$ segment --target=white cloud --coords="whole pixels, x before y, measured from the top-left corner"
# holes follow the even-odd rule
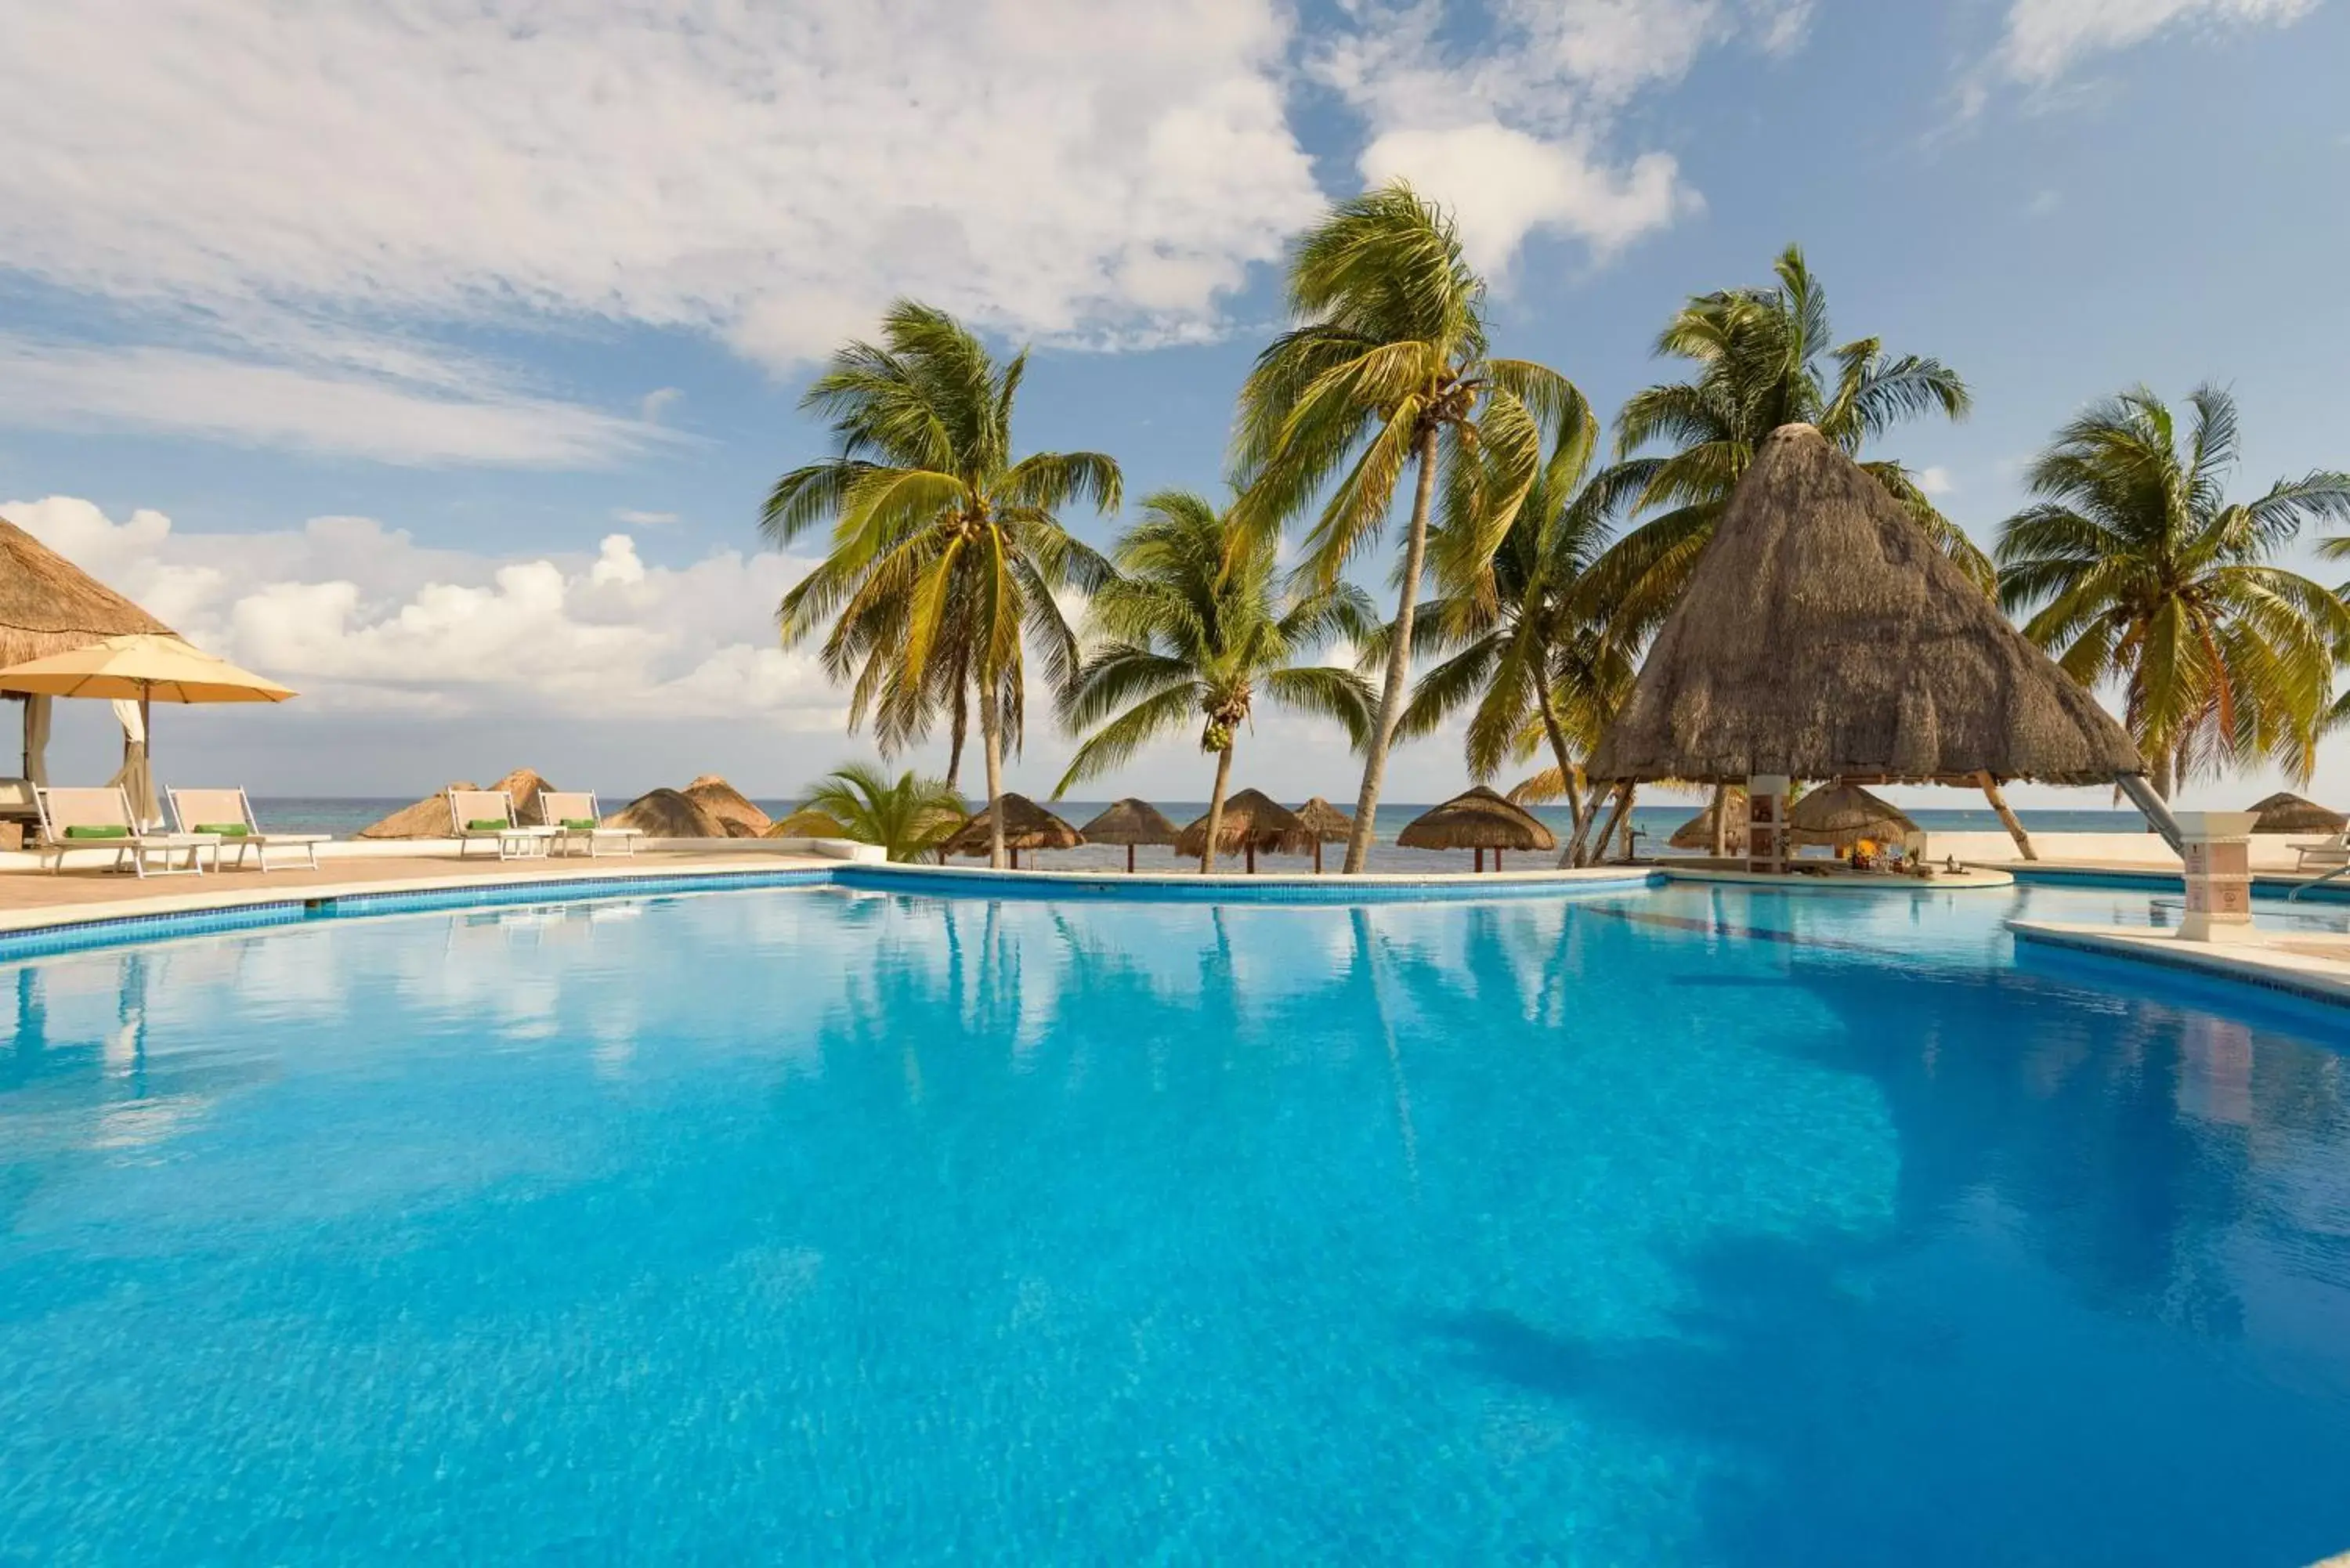
[[[1364,114],[1371,134],[1359,168],[1370,182],[1402,176],[1453,210],[1473,258],[1490,271],[1503,271],[1529,233],[1546,228],[1582,242],[1602,257],[1700,205],[1669,153],[1650,150],[1616,165],[1606,149],[1622,110],[1639,91],[1679,79],[1707,47],[1743,36],[1769,54],[1786,54],[1803,42],[1811,0],[1490,0],[1476,46],[1458,46],[1457,18],[1441,0],[1358,0],[1347,8],[1355,26],[1315,52],[1308,70]]]
[[[681,568],[647,565],[626,533],[606,535],[592,559],[504,559],[418,547],[408,535],[365,518],[319,517],[296,533],[182,535],[161,513],[142,509],[118,522],[80,498],[0,503],[0,512],[205,648],[294,685],[312,709],[407,711],[439,716],[512,712],[583,718],[766,719],[786,729],[837,732],[844,706],[811,655],[780,650],[771,619],[777,599],[806,566],[780,556],[719,552]]]
[[[1076,338],[1108,330],[1195,330],[1319,203],[1307,161],[1284,118],[1285,12],[1271,0],[889,0],[864,5],[638,0],[547,7],[532,0],[392,0],[367,6],[259,6],[244,0],[78,0],[74,5],[0,6],[0,56],[16,63],[0,107],[0,254],[18,274],[155,319],[266,337],[286,315],[368,337],[387,319],[457,326],[618,322],[710,332],[777,366],[821,352],[898,293],[913,293],[1013,334]],[[245,437],[319,442],[324,421],[283,413]],[[610,440],[566,429],[505,437],[533,453]],[[138,420],[182,415],[199,400],[154,392],[121,414]],[[656,391],[637,422],[650,423],[668,400]],[[198,375],[179,362],[141,374]]]
[[[1940,496],[1953,493],[1957,488],[1955,480],[1947,467],[1937,465],[1921,469],[1913,477],[1919,491],[1929,496]]]
[[[611,514],[614,521],[634,527],[661,527],[674,524],[681,520],[681,514],[666,511],[650,511],[623,508],[615,510]]]
[[[2251,24],[2289,24],[2314,11],[2317,0],[2012,0],[1996,57],[2001,70],[2014,80],[2033,85],[2049,85],[2083,57],[2138,44],[2168,30],[2185,26],[2217,26]]]
[[[234,442],[354,454],[397,464],[471,463],[582,468],[606,463],[673,437],[649,424],[514,389],[493,377],[471,375],[417,358],[411,369],[393,374],[388,352],[377,356],[382,369],[279,362],[171,348],[68,346],[0,334],[0,421],[24,428],[169,430]]]
[[[2025,210],[2027,215],[2037,217],[2051,215],[2062,206],[2062,193],[2054,189],[2042,189],[2034,193],[2026,203]]]

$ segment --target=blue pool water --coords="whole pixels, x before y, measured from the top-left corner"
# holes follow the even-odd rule
[[[2350,1035],[2340,1011],[2097,960],[2011,950],[2002,915],[2165,921],[2176,897],[2080,889],[1839,898],[1682,888],[1559,900],[1307,908],[943,899],[810,888],[316,923],[0,965],[0,1563],[1480,1562],[1677,1564],[2278,1564],[2350,1549]],[[2344,909],[2262,916],[2342,929]]]

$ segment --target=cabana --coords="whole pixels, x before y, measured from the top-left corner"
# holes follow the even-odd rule
[[[1857,785],[1841,781],[1804,794],[1788,812],[1789,837],[1794,844],[1827,846],[1843,854],[1863,840],[1889,841],[1905,845],[1922,836],[1915,822],[1895,806]]]
[[[1136,797],[1126,797],[1114,803],[1077,830],[1086,843],[1125,846],[1127,873],[1135,871],[1135,848],[1139,846],[1176,846],[1180,833],[1174,824],[1153,805]]]
[[[1398,836],[1399,846],[1431,850],[1472,849],[1475,853],[1474,870],[1482,873],[1486,850],[1493,851],[1493,869],[1502,870],[1503,850],[1548,851],[1557,848],[1554,835],[1530,813],[1487,786],[1479,785],[1437,806],[1408,824]]]
[[[1686,852],[1713,853],[1717,845],[1744,846],[1747,831],[1747,801],[1742,788],[1733,786],[1722,791],[1726,821],[1720,835],[1715,832],[1715,805],[1711,800],[1703,809],[1677,827],[1668,838],[1669,847]]]
[[[1314,871],[1316,876],[1323,874],[1323,848],[1325,845],[1348,842],[1352,835],[1354,820],[1322,797],[1312,797],[1295,813],[1313,837]]]
[[[1306,853],[1316,841],[1301,818],[1260,791],[1246,788],[1224,801],[1214,848],[1219,857],[1243,853],[1247,872],[1254,874],[1256,856],[1261,853]],[[1176,845],[1178,856],[1207,861],[1207,816],[1203,815],[1184,828]]]
[[[2122,787],[2175,846],[2178,827],[2144,781],[2145,762],[2122,727],[1951,563],[1878,482],[1807,424],[1776,430],[1755,454],[1586,773],[1606,783],[1668,780],[1747,786],[1750,815],[1745,851],[1751,871],[1785,869],[1785,796],[1790,781],[1841,779],[1853,783],[1971,783],[1985,791],[2028,857],[2030,845],[1997,792],[2006,780]]]
[[[1008,792],[1001,797],[1003,819],[1003,840],[1014,869],[1019,868],[1019,852],[1074,848],[1087,841],[1077,829],[1024,795]],[[941,854],[986,857],[991,851],[990,807],[983,806],[943,845]]]
[[[2257,817],[2251,831],[2257,834],[2318,834],[2339,835],[2350,826],[2350,817],[2289,792],[2278,792],[2247,808]]]

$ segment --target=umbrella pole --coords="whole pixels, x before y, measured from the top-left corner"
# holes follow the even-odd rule
[[[1128,844],[1126,847],[1126,870],[1128,875],[1134,874],[1135,868],[1135,846]]]
[[[1256,871],[1255,856],[1255,845],[1252,840],[1244,847],[1245,867],[1248,874],[1253,875]]]
[[[1494,860],[1493,868],[1496,873],[1502,872],[1503,867],[1503,849],[1497,846],[1494,851]]]
[[[1323,860],[1323,846],[1317,832],[1313,847],[1314,875],[1320,876],[1324,874]]]
[[[1482,846],[1477,846],[1474,850],[1474,870],[1478,873],[1482,873],[1484,869],[1484,852]]]

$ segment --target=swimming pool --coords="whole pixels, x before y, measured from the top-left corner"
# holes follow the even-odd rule
[[[2001,918],[2167,920],[2177,895],[2070,888],[1862,899],[1694,888],[1357,908],[947,898],[818,887],[316,922],[0,965],[0,1563],[1542,1561],[1671,1564],[2303,1563],[2350,1543],[2350,1064],[2341,1011],[2102,961],[2012,950]],[[2339,930],[2350,909],[2262,913]]]

